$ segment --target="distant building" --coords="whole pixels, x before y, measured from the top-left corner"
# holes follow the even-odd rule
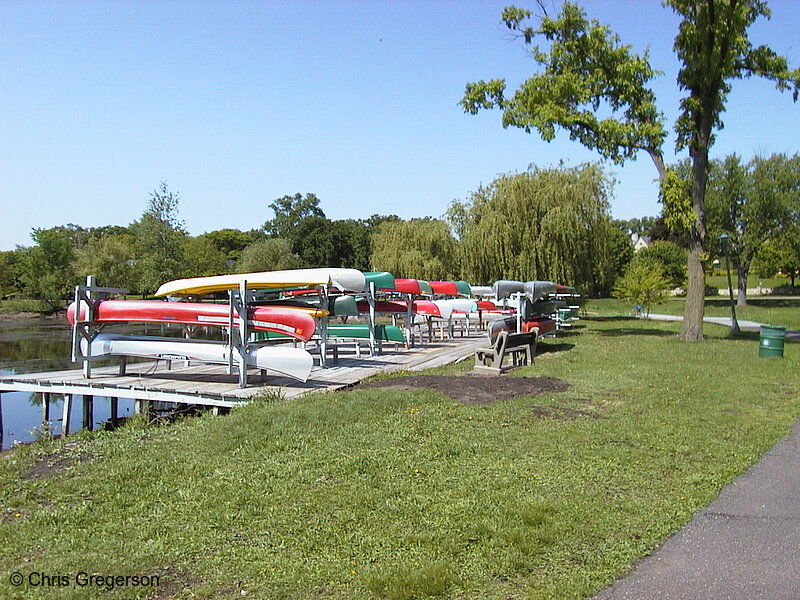
[[[651,242],[651,238],[648,236],[644,236],[637,233],[632,233],[630,237],[634,248],[634,251],[637,252],[643,248],[645,248],[649,246]]]

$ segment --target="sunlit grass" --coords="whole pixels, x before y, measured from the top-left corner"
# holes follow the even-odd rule
[[[43,571],[162,575],[162,585],[172,598],[221,598],[226,597],[285,598],[585,598],[602,588],[686,521],[784,434],[800,412],[799,346],[787,344],[784,359],[759,359],[752,339],[727,339],[725,328],[708,329],[703,343],[687,344],[676,339],[679,326],[606,314],[578,322],[570,335],[541,343],[535,365],[511,372],[515,376],[547,375],[569,381],[569,391],[469,407],[424,389],[410,392],[375,389],[314,395],[290,402],[275,398],[233,411],[230,416],[191,418],[169,426],[146,428],[139,423],[115,433],[86,434],[6,453],[0,461],[1,573]],[[30,598],[31,588],[14,588],[0,576],[0,597]],[[51,597],[90,598],[99,591],[69,586]],[[36,459],[57,463],[47,475],[24,477]],[[114,598],[144,597],[146,591],[120,587]],[[439,371],[455,375],[471,367],[468,361]],[[573,414],[544,407],[581,409]]]

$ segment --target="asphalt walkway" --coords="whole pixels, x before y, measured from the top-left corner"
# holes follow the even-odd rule
[[[696,513],[690,523],[650,554],[636,563],[628,574],[595,596],[593,600],[800,600],[800,419],[788,436],[780,441],[746,472],[723,489],[716,500]],[[741,330],[760,331],[761,323],[739,320]],[[706,317],[704,321],[731,327],[731,318]],[[682,320],[679,316],[650,314],[650,318],[657,320]],[[800,340],[800,331],[787,332],[787,339]]]
[[[800,600],[800,420],[789,436],[779,442],[745,473],[723,489],[718,498],[707,507],[698,511],[688,525],[648,556],[637,563],[630,573],[596,596],[596,600]]]
[[[748,331],[759,332],[762,326],[759,322],[736,319],[742,331]],[[704,317],[704,322],[727,327],[732,327],[732,319],[729,317]],[[652,320],[669,321],[682,321],[683,317],[679,315],[653,314],[652,312],[647,318]],[[786,340],[800,341],[800,331],[794,331],[786,330]]]

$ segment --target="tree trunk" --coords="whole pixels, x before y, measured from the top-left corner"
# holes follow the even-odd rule
[[[692,226],[689,232],[689,248],[687,265],[688,275],[688,283],[682,330],[680,336],[685,341],[699,341],[703,339],[703,327],[704,305],[706,284],[704,267],[702,261],[704,254],[704,244],[706,231],[705,224],[705,196],[708,172],[708,136],[704,136],[701,143],[691,150],[693,179],[691,189],[694,219]],[[700,127],[701,131],[710,131],[710,123],[707,129]]]
[[[697,341],[703,339],[703,325],[705,290],[705,272],[702,262],[703,246],[694,228],[689,234],[688,271],[688,283],[682,330],[680,336],[685,341]]]
[[[737,271],[738,288],[737,301],[737,306],[744,307],[742,306],[747,306],[747,300],[746,295],[747,281],[749,270],[749,261],[741,261],[736,265]]]

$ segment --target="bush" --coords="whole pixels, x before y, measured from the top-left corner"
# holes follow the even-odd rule
[[[637,263],[633,261],[622,278],[618,280],[613,292],[615,297],[632,302],[643,307],[645,315],[649,316],[651,306],[665,301],[668,296],[671,285],[660,269],[643,262]]]

